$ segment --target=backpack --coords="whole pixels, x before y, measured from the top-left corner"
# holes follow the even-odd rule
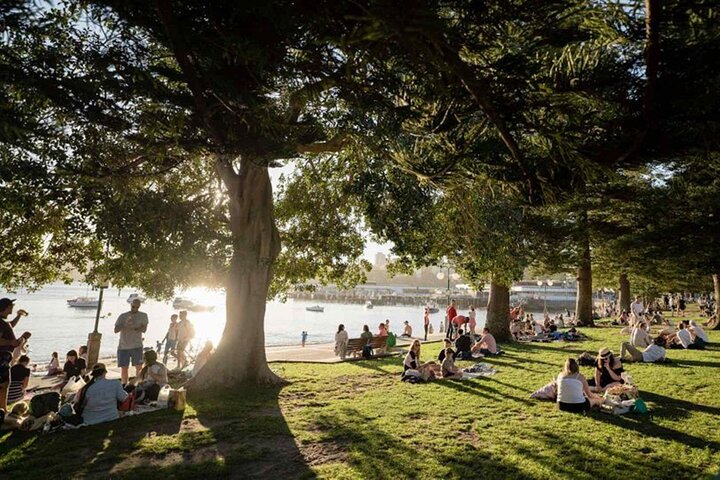
[[[34,396],[30,401],[30,413],[32,417],[39,418],[51,412],[58,412],[60,408],[60,399],[61,401],[60,393],[56,392],[48,392]]]
[[[387,347],[395,347],[397,342],[396,337],[393,333],[389,332],[388,333],[388,334],[386,342]]]
[[[587,352],[583,352],[577,359],[577,363],[581,366],[595,366],[595,358]]]

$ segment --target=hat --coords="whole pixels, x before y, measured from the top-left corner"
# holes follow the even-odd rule
[[[612,352],[609,348],[605,347],[603,347],[603,348],[599,350],[598,354],[600,357],[604,357],[609,355],[613,353]]]
[[[0,310],[5,310],[8,306],[13,305],[16,300],[7,298],[4,298],[0,299]]]

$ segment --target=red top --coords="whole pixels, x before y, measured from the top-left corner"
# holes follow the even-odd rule
[[[458,325],[462,325],[465,323],[466,319],[466,317],[461,315],[456,315],[451,321],[453,324]]]
[[[448,319],[452,320],[453,319],[457,316],[457,311],[455,307],[453,306],[449,306],[446,311],[448,318]]]

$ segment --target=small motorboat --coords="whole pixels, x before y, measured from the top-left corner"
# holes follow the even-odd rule
[[[365,309],[373,309],[374,307],[374,306],[371,301],[367,301],[364,306],[365,306]]]
[[[176,297],[173,302],[173,308],[177,310],[200,311],[212,311],[215,307],[211,305],[204,305],[200,304],[189,298],[185,297]]]
[[[146,300],[147,299],[138,293],[131,293],[127,299],[127,303],[131,304],[134,300],[138,300],[142,303],[146,301]]]
[[[428,307],[429,312],[430,314],[434,314],[439,312],[439,308],[432,306],[434,307]]]
[[[68,307],[81,308],[97,308],[99,304],[99,300],[97,298],[85,297],[75,297],[77,298],[67,300]]]
[[[317,305],[314,306],[306,307],[306,311],[314,312],[318,312],[320,313],[324,312],[324,307]]]

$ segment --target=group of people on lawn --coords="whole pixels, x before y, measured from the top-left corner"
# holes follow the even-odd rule
[[[48,375],[64,375],[66,379],[56,388],[64,393],[69,382],[79,382],[83,386],[73,394],[70,403],[73,407],[72,417],[84,424],[91,425],[119,418],[118,402],[125,402],[130,394],[136,402],[156,401],[160,391],[168,382],[168,370],[163,362],[158,362],[158,351],[143,348],[143,337],[148,325],[148,316],[139,310],[141,302],[137,299],[132,302],[130,311],[120,315],[115,324],[115,332],[120,334],[116,361],[121,371],[121,381],[106,379],[107,369],[105,363],[97,363],[88,369],[88,348],[84,345],[77,350],[70,350],[67,354],[65,363],[61,369],[58,353],[53,351],[48,367]],[[0,418],[0,426],[7,411],[8,404],[13,405],[13,412],[27,412],[27,405],[21,401],[25,398],[31,373],[29,356],[21,353],[31,335],[29,331],[16,338],[13,329],[27,312],[19,309],[16,316],[12,321],[6,320],[13,314],[14,300],[3,298],[0,302]],[[185,348],[194,335],[194,330],[186,317],[188,312],[181,311],[180,316],[181,323],[176,322],[177,315],[173,315],[166,339],[165,360],[170,353],[177,359],[179,368],[186,366]],[[194,372],[202,367],[212,353],[212,344],[208,345],[197,355]],[[135,382],[129,382],[129,365],[135,366]]]

